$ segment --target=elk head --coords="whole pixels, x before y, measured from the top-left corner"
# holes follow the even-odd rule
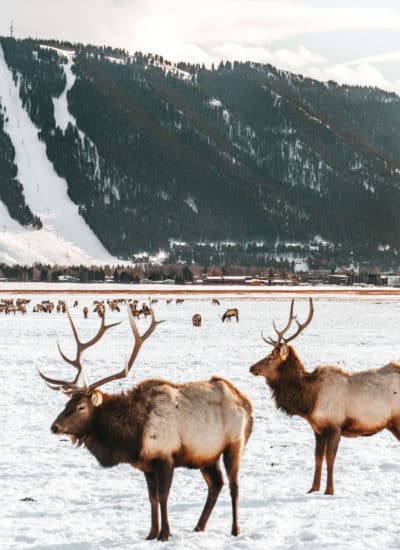
[[[155,321],[153,310],[151,312],[152,319],[149,327],[141,337],[139,333],[130,308],[128,308],[128,315],[130,324],[134,337],[134,348],[123,369],[116,373],[103,378],[91,384],[87,384],[81,361],[81,356],[84,351],[99,341],[106,331],[121,322],[105,325],[105,315],[101,317],[101,325],[96,335],[87,342],[81,342],[68,309],[66,310],[68,317],[77,346],[76,358],[70,359],[65,355],[58,344],[58,349],[63,359],[77,370],[77,374],[72,381],[50,378],[38,370],[39,374],[51,389],[61,391],[70,398],[65,407],[51,426],[51,431],[56,434],[67,434],[73,441],[80,440],[90,433],[98,409],[103,405],[106,395],[97,388],[113,380],[123,378],[127,376],[137,356],[142,344],[153,332],[158,324],[164,321]]]
[[[280,376],[280,369],[288,360],[294,352],[293,348],[287,344],[297,337],[308,325],[312,319],[314,310],[312,298],[309,298],[310,307],[308,317],[304,323],[300,323],[294,314],[294,299],[292,300],[290,308],[289,319],[286,325],[282,330],[278,330],[273,322],[274,329],[277,335],[277,340],[270,337],[266,338],[262,335],[263,340],[268,344],[273,346],[272,352],[264,358],[251,366],[250,371],[255,376],[263,375],[268,383],[272,382]],[[297,325],[297,330],[289,337],[284,336],[290,328],[294,320]]]

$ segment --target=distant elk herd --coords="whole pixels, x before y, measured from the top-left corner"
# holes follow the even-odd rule
[[[128,376],[144,343],[162,321],[156,321],[152,305],[158,302],[152,298],[140,306],[138,300],[121,300],[94,301],[93,310],[100,318],[100,326],[95,336],[84,342],[79,338],[78,332],[66,303],[61,301],[51,307],[47,301],[34,305],[34,311],[50,312],[58,307],[68,318],[76,344],[76,355],[71,359],[58,347],[63,360],[76,370],[72,380],[53,378],[38,370],[39,374],[51,389],[60,391],[68,397],[68,402],[51,426],[52,433],[68,436],[74,443],[86,447],[104,468],[126,463],[143,472],[146,481],[151,513],[151,524],[147,539],[168,540],[171,535],[168,516],[168,498],[175,467],[200,469],[208,490],[206,501],[195,530],[204,530],[224,483],[219,461],[222,457],[229,484],[232,506],[231,535],[238,535],[238,478],[241,459],[253,427],[253,406],[251,400],[230,381],[215,375],[210,380],[181,383],[154,378],[142,381],[127,391],[107,394],[102,388],[105,384]],[[352,373],[334,366],[319,366],[310,372],[305,369],[292,344],[311,322],[315,305],[310,297],[308,314],[305,322],[300,322],[294,312],[294,299],[290,304],[288,320],[282,329],[273,322],[274,336],[262,337],[271,350],[266,357],[251,366],[250,373],[264,378],[272,393],[276,407],[289,416],[298,415],[308,422],[315,435],[315,467],[310,492],[319,491],[324,461],[327,469],[326,495],[334,495],[334,463],[341,437],[371,436],[387,428],[400,441],[400,364],[394,361],[381,368]],[[132,352],[122,369],[91,383],[87,381],[81,360],[85,350],[95,345],[105,333],[120,322],[106,323],[106,309],[119,312],[122,305],[126,305],[133,338]],[[7,313],[25,310],[29,300],[2,300],[0,310]],[[223,313],[222,321],[240,318],[238,308],[230,308]],[[151,318],[142,336],[137,328],[136,320],[142,316]],[[196,312],[191,319],[194,327],[202,326],[202,316]],[[83,317],[88,318],[89,310],[85,305]],[[212,305],[221,305],[217,299],[212,299]],[[185,300],[178,298],[175,305],[182,304]],[[77,300],[72,304],[75,309],[80,306]],[[166,305],[172,304],[172,299],[166,299]]]
[[[158,303],[158,299],[149,298],[148,303],[144,302],[140,305],[138,299],[123,299],[93,300],[93,312],[98,314],[99,317],[103,317],[107,307],[113,312],[115,311],[120,312],[121,306],[127,304],[135,318],[148,317],[151,313],[151,308],[153,304]],[[0,302],[0,313],[8,314],[13,313],[14,315],[18,312],[22,314],[27,314],[27,307],[31,300],[19,298],[14,301],[14,299],[2,299]],[[57,303],[49,300],[43,300],[33,305],[32,313],[52,313],[53,311],[66,313],[66,300],[58,300]],[[229,308],[223,314],[221,318],[222,322],[229,321],[234,317],[239,322],[239,310],[236,308]],[[200,327],[202,323],[202,319],[201,314],[195,313],[192,318],[192,325],[195,327]],[[87,305],[82,308],[83,318],[88,320],[90,311]],[[183,304],[185,300],[181,297],[174,300],[177,306]],[[79,300],[74,300],[73,304],[73,308],[79,308]],[[213,305],[220,305],[219,300],[215,298],[211,300]],[[165,303],[170,306],[172,299],[166,299]]]

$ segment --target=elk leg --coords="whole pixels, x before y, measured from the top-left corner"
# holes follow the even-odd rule
[[[320,487],[322,471],[323,462],[325,457],[326,452],[327,442],[325,435],[314,432],[315,436],[315,464],[314,477],[311,489],[307,492],[309,493],[319,491]]]
[[[330,431],[326,434],[327,444],[326,451],[327,473],[327,483],[325,493],[327,495],[334,495],[334,464],[337,451],[339,444],[341,433],[339,429],[335,429]]]
[[[217,461],[215,464],[201,469],[201,472],[208,486],[208,494],[206,502],[196,527],[195,526],[195,531],[204,531],[205,528],[210,515],[214,507],[220,492],[224,484],[221,470]]]
[[[400,431],[398,427],[396,426],[392,426],[387,429],[399,440],[400,440]]]
[[[157,489],[157,476],[155,472],[146,472],[144,473],[147,484],[149,498],[151,506],[151,528],[149,533],[146,540],[156,539],[159,533],[159,503]]]
[[[238,493],[239,489],[238,484],[238,476],[240,464],[241,452],[241,444],[235,444],[227,447],[223,454],[223,458],[229,482],[229,485],[232,503],[232,526],[231,535],[237,536],[240,531],[238,524]]]
[[[163,541],[167,541],[171,535],[169,526],[167,505],[168,501],[169,492],[173,476],[173,465],[167,460],[159,460],[156,467],[157,479],[157,491],[160,504],[161,514],[161,530],[158,536],[158,540]]]

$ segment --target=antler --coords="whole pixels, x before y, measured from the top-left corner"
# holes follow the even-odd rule
[[[69,382],[64,380],[50,378],[46,376],[38,369],[38,373],[45,381],[50,388],[54,390],[60,390],[67,394],[78,393],[89,393],[91,388],[87,383],[84,376],[83,367],[80,361],[82,353],[88,348],[97,343],[107,330],[120,324],[120,322],[105,325],[105,315],[102,316],[100,328],[95,336],[87,342],[81,342],[68,308],[65,309],[70,323],[77,346],[77,350],[75,359],[68,358],[63,352],[58,342],[56,343],[60,354],[64,360],[78,371],[73,381]],[[80,377],[82,380],[82,385],[79,384]]]
[[[117,373],[108,376],[90,385],[89,390],[91,391],[108,382],[118,379],[123,378],[127,376],[134,362],[143,343],[154,331],[157,325],[163,322],[163,320],[157,322],[155,319],[153,310],[151,308],[151,324],[142,336],[139,333],[130,307],[128,307],[128,314],[129,320],[135,341],[134,347],[130,357],[127,361],[123,370]]]
[[[311,321],[314,313],[313,301],[311,297],[309,299],[310,306],[309,313],[307,319],[303,324],[299,322],[294,314],[294,299],[292,299],[290,309],[289,315],[289,319],[287,324],[280,332],[276,327],[275,322],[273,322],[274,329],[278,336],[278,340],[274,340],[270,337],[266,338],[262,335],[263,340],[267,343],[275,347],[279,347],[282,342],[287,343],[297,337],[308,325]],[[284,334],[288,331],[294,319],[298,327],[296,332],[288,338],[284,338]]]

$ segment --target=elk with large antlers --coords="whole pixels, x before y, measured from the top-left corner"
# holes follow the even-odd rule
[[[59,349],[63,359],[77,370],[75,378],[70,382],[49,377],[39,372],[50,388],[62,391],[70,397],[63,412],[56,419],[50,429],[57,434],[66,434],[79,445],[83,445],[95,456],[102,466],[109,467],[122,463],[130,464],[144,473],[147,484],[151,510],[151,528],[147,538],[167,541],[170,535],[167,508],[168,495],[175,467],[199,468],[208,486],[208,496],[195,530],[203,531],[223,485],[223,480],[219,460],[222,454],[229,481],[233,512],[232,534],[238,535],[238,476],[241,456],[252,430],[253,417],[251,401],[230,382],[222,378],[213,377],[208,381],[179,384],[159,379],[145,380],[126,392],[108,394],[99,390],[103,384],[127,376],[143,343],[154,331],[158,323],[151,310],[151,324],[141,337],[129,307],[129,319],[135,342],[131,355],[123,370],[91,384],[86,383],[81,362],[82,353],[97,342],[106,331],[119,323],[106,325],[103,315],[98,334],[85,343],[80,342],[76,328],[68,311],[68,316],[77,345],[76,358],[70,359]],[[161,511],[161,530],[159,524],[159,507]]]
[[[319,366],[312,372],[307,372],[295,351],[288,343],[298,336],[312,320],[314,308],[311,297],[308,318],[304,323],[300,323],[294,314],[294,300],[292,300],[288,323],[282,330],[278,330],[274,324],[277,339],[263,337],[266,343],[273,346],[273,351],[266,357],[252,366],[250,370],[251,374],[264,376],[272,391],[277,407],[289,415],[298,415],[307,420],[315,433],[315,466],[313,483],[309,492],[319,491],[324,459],[327,465],[327,481],[325,494],[334,495],[334,463],[341,436],[352,437],[373,435],[386,428],[400,441],[400,363],[392,362],[382,368],[350,373],[334,366]],[[294,320],[298,327],[291,336],[285,337]]]

